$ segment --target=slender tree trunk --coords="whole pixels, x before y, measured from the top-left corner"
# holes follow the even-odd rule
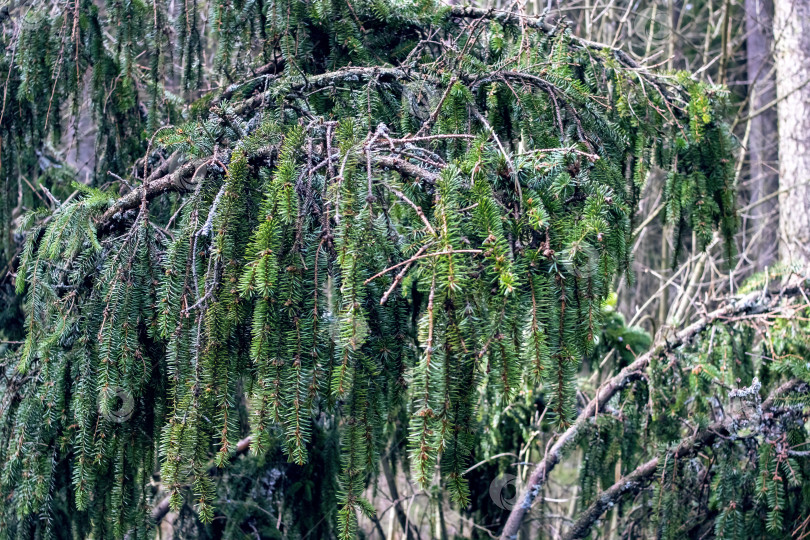
[[[749,202],[754,203],[778,189],[777,152],[777,111],[772,105],[776,98],[772,53],[773,39],[773,0],[745,0],[747,42],[746,47],[746,65],[750,99],[748,113],[752,115],[748,143],[749,173]],[[777,254],[778,230],[777,200],[773,198],[754,207],[750,211],[752,226],[747,233],[757,237],[752,243],[750,252],[757,271],[773,264]]]
[[[396,483],[396,479],[389,461],[390,457],[384,456],[380,460],[384,476],[388,485],[390,494],[394,508],[394,512],[398,520],[407,540],[411,540],[418,537],[418,532],[414,535],[412,531],[413,525],[409,525],[397,488]]]
[[[779,255],[782,260],[801,264],[806,269],[810,260],[810,160],[810,60],[810,0],[775,0],[774,22],[776,49],[777,84],[779,132],[780,184],[783,193],[779,194],[780,217],[780,234]]]

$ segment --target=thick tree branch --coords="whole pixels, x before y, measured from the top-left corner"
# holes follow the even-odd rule
[[[805,284],[790,287],[777,292],[757,291],[736,299],[704,316],[680,331],[670,335],[665,332],[660,333],[652,348],[599,387],[594,397],[569,428],[562,433],[540,462],[535,467],[518,499],[518,504],[512,509],[501,536],[503,540],[516,539],[524,518],[538,496],[549,474],[560,461],[568,445],[572,444],[578,434],[586,424],[602,410],[613,396],[630,383],[642,377],[651,360],[690,342],[698,335],[714,323],[730,317],[745,314],[760,313],[773,307],[784,297],[791,297],[801,294]]]
[[[376,155],[372,155],[372,162],[377,166],[394,170],[405,176],[419,179],[432,184],[436,182],[438,174],[429,171],[400,158],[390,156]]]
[[[366,82],[376,77],[380,82],[405,81],[411,80],[412,76],[404,70],[397,68],[388,68],[376,67],[350,67],[305,78],[299,82],[295,82],[285,89],[294,92],[307,89],[315,89],[322,88],[345,82]],[[269,88],[269,89],[234,106],[234,112],[238,115],[243,115],[258,108],[278,94],[279,88]],[[420,75],[419,79],[428,79],[427,75]]]
[[[193,179],[195,173],[200,177],[202,171],[212,163],[212,157],[196,159],[186,162],[173,172],[154,180],[149,181],[120,198],[97,219],[97,230],[104,230],[110,227],[116,220],[120,219],[123,213],[136,208],[140,205],[145,193],[146,199],[150,200],[158,196],[171,191],[178,192],[188,192],[196,183]],[[371,159],[375,166],[396,171],[404,176],[416,178],[429,183],[435,183],[438,174],[422,168],[401,158],[390,156],[373,154]],[[261,149],[249,157],[251,163],[256,164],[274,156],[278,148],[268,146]]]
[[[278,76],[283,71],[285,64],[284,58],[279,58],[252,70],[253,77],[247,81],[242,81],[230,85],[219,95],[214,99],[213,104],[218,104],[225,100],[229,99],[241,88],[245,87],[249,82],[268,77]]]
[[[196,170],[205,164],[208,159],[200,158],[185,163],[172,173],[166,175],[152,181],[147,182],[145,186],[138,187],[117,200],[99,219],[97,225],[97,229],[104,229],[118,217],[128,210],[138,208],[145,193],[146,199],[150,200],[164,193],[171,191],[181,191],[184,184],[190,181]]]
[[[583,512],[564,537],[566,540],[584,538],[588,533],[592,525],[600,518],[602,514],[614,505],[620,498],[629,493],[636,493],[645,487],[655,474],[660,459],[656,457],[648,461],[621,479],[612,486],[599,494],[594,503]],[[686,439],[682,444],[687,443]],[[700,432],[704,434],[709,432]]]

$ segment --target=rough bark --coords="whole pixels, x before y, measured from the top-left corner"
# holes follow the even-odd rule
[[[749,96],[750,131],[748,141],[749,175],[748,194],[750,203],[755,203],[778,189],[777,154],[777,112],[773,104],[776,98],[772,51],[773,43],[773,0],[745,0],[746,23],[746,62]],[[751,240],[751,248],[756,270],[762,270],[766,266],[771,266],[776,259],[778,240],[777,230],[778,216],[776,199],[772,198],[753,207],[748,217],[751,221],[749,232]]]
[[[776,48],[775,56],[777,79],[780,166],[779,170],[781,191],[779,196],[780,216],[780,234],[779,255],[783,261],[797,263],[807,270],[810,262],[810,163],[810,87],[807,83],[810,79],[810,0],[775,0],[774,24]]]

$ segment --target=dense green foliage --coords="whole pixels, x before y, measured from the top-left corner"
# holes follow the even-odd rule
[[[723,92],[679,74],[653,75],[614,50],[581,43],[565,29],[432,4],[290,0],[283,2],[216,2],[207,35],[192,1],[172,14],[160,3],[82,3],[58,13],[32,7],[3,60],[0,73],[8,73],[2,129],[2,225],[9,228],[18,191],[32,208],[33,192],[16,186],[29,174],[53,194],[52,211],[31,211],[16,226],[26,236],[17,267],[16,291],[24,296],[24,343],[9,353],[2,388],[0,537],[58,536],[144,538],[153,534],[147,515],[155,500],[150,481],[155,472],[179,510],[188,487],[203,524],[215,518],[218,488],[209,469],[227,464],[239,440],[250,432],[252,453],[270,460],[279,451],[293,464],[327,470],[295,488],[328,492],[337,470],[334,519],[310,524],[325,536],[354,537],[358,513],[375,514],[364,494],[391,442],[407,436],[406,467],[419,488],[429,488],[439,478],[454,503],[465,509],[477,492],[464,475],[496,408],[541,397],[548,408],[544,427],[559,430],[577,417],[577,376],[584,358],[596,362],[603,340],[634,335],[604,307],[616,279],[628,273],[639,195],[651,166],[667,169],[666,212],[679,240],[692,230],[701,249],[719,228],[731,258],[735,231],[733,145],[722,120]],[[646,395],[631,389],[624,437],[607,416],[592,426],[589,459],[607,468],[621,454],[623,468],[640,459],[639,425],[649,402],[674,420],[653,422],[653,443],[677,441],[682,413],[707,414],[668,389],[679,376],[697,393],[721,350],[717,335],[700,370],[686,363],[650,382],[667,393]],[[98,128],[95,187],[66,181],[67,167],[42,162],[46,139],[58,145],[63,114],[77,114],[87,96]],[[722,512],[717,527],[736,527],[748,518],[728,510],[734,495],[716,487],[711,502]],[[784,493],[768,497],[770,530],[781,530]],[[776,481],[733,470],[734,456],[722,473],[742,484]],[[761,471],[786,466],[772,452],[760,446]],[[663,489],[663,511],[680,512],[674,484]],[[177,80],[177,92],[197,100],[185,109],[166,81]],[[205,69],[205,44],[216,43],[213,69]],[[581,485],[588,502],[601,468]],[[7,258],[14,252],[10,228],[3,231]],[[110,186],[108,169],[129,177]],[[176,25],[178,41],[169,43],[168,25]]]

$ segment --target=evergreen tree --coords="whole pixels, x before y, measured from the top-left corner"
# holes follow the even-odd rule
[[[704,249],[719,231],[731,260],[735,229],[733,142],[723,121],[725,91],[678,73],[653,73],[617,50],[577,39],[565,26],[509,13],[413,2],[327,0],[211,3],[210,11],[189,0],[180,4],[75,0],[72,4],[42,2],[9,14],[18,30],[4,32],[4,101],[0,209],[6,259],[15,257],[15,235],[25,235],[14,264],[24,326],[4,365],[0,435],[0,537],[146,538],[168,509],[192,516],[178,535],[241,534],[246,508],[216,505],[234,489],[245,506],[279,498],[289,516],[320,492],[322,517],[249,524],[290,536],[355,537],[359,515],[377,519],[369,493],[384,459],[396,454],[419,489],[443,491],[465,513],[481,494],[466,472],[482,452],[504,443],[481,436],[481,426],[496,427],[515,403],[530,410],[539,399],[547,412],[538,423],[560,435],[519,506],[525,514],[554,463],[576,442],[584,446],[590,466],[582,475],[582,517],[569,532],[584,535],[609,503],[630,489],[598,495],[618,459],[636,486],[657,478],[643,526],[661,536],[682,536],[691,510],[677,502],[709,481],[717,536],[778,535],[801,526],[807,507],[803,483],[804,403],[781,395],[810,383],[803,318],[777,318],[774,336],[717,323],[721,318],[776,307],[779,295],[755,292],[641,355],[649,342],[609,310],[612,285],[628,273],[640,193],[651,166],[667,169],[666,218],[675,228],[675,246],[691,234]],[[90,113],[98,129],[93,180],[73,182],[68,165],[49,158],[47,148],[61,146],[64,119]],[[631,347],[589,406],[579,403],[577,373],[627,337]],[[214,481],[248,445],[255,460],[237,465],[263,479],[261,486]],[[683,469],[678,459],[719,438],[738,437],[742,443],[713,449],[710,465]],[[717,380],[729,400],[755,404],[756,420],[731,413],[717,425]],[[752,349],[772,359],[753,383]],[[503,534],[516,534],[524,515],[513,511]],[[758,401],[762,384],[771,389],[790,381],[766,403]],[[277,495],[275,475],[285,470],[284,495]],[[224,531],[206,525],[228,515]],[[711,327],[712,339],[690,342]]]

